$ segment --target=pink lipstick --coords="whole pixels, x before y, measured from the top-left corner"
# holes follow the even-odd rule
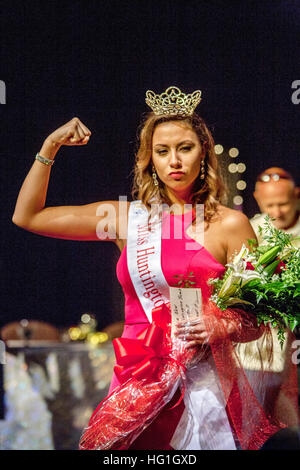
[[[169,173],[169,176],[174,179],[180,179],[184,174],[184,172],[180,171],[175,171],[177,172],[173,172]]]

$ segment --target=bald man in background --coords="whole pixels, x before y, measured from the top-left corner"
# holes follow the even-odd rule
[[[264,242],[259,232],[258,226],[263,227],[265,215],[275,219],[272,223],[275,227],[295,236],[300,238],[299,191],[292,176],[282,168],[272,167],[267,169],[258,176],[253,194],[262,213],[254,216],[250,221],[256,235],[259,243]],[[279,345],[276,335],[276,329],[272,328],[270,329],[273,339],[273,351],[276,351],[273,357],[277,359],[273,363],[271,368],[274,373],[274,379],[276,384],[276,377],[284,370],[288,370],[289,364],[291,367],[290,356],[293,346],[294,336],[289,334],[282,350]],[[250,362],[258,355],[256,347],[249,343],[242,345],[241,351],[245,353],[241,360]],[[300,338],[300,330],[298,326],[294,331],[296,338]],[[293,246],[300,247],[300,240],[293,241]],[[295,421],[296,432],[299,432],[298,423]],[[284,392],[281,399],[284,404]],[[277,449],[281,448],[277,442],[276,442]],[[281,445],[286,445],[283,439]],[[298,366],[298,376],[300,372],[300,368]],[[268,359],[265,360],[268,368]]]
[[[273,167],[266,170],[258,176],[253,194],[262,213],[254,216],[250,221],[260,243],[262,242],[262,238],[259,233],[258,228],[259,225],[263,227],[264,221],[264,217],[268,214],[270,217],[276,219],[272,222],[275,227],[295,236],[300,237],[300,224],[299,201],[299,188],[296,187],[295,182],[291,175],[282,168]],[[293,243],[297,248],[300,244],[300,240],[298,240]]]

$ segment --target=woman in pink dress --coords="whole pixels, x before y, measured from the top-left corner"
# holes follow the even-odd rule
[[[135,202],[103,201],[81,206],[45,207],[46,197],[51,168],[59,148],[64,145],[87,145],[92,133],[79,118],[74,118],[48,136],[41,148],[21,188],[12,221],[22,228],[45,236],[76,240],[110,240],[116,243],[121,253],[117,268],[117,275],[125,294],[125,326],[122,338],[134,338],[151,323],[151,309],[168,300],[168,286],[176,285],[176,275],[186,276],[193,271],[197,287],[201,288],[204,301],[208,301],[210,294],[208,279],[222,275],[225,266],[248,240],[256,237],[246,215],[223,206],[224,187],[218,168],[212,135],[195,109],[200,101],[200,91],[187,96],[175,87],[170,87],[161,96],[148,91],[146,101],[152,109],[144,123],[140,135],[139,149],[136,158],[134,186],[133,191]],[[201,362],[199,369],[190,374],[184,399],[173,408],[181,392],[176,392],[171,401],[133,442],[130,449],[219,449],[258,448],[276,429],[261,407],[234,352],[234,344],[240,341],[251,341],[263,335],[262,328],[258,328],[255,318],[237,310],[235,315],[208,323],[201,320],[193,325],[177,324],[176,335],[188,348],[201,349],[209,344],[209,352]],[[169,208],[162,213],[159,237],[153,243],[153,252],[142,244],[152,236],[151,219],[151,206],[158,203],[166,204]],[[145,225],[139,223],[137,200],[149,211]],[[195,210],[198,205],[204,205],[204,220],[200,231]],[[113,375],[110,393],[120,384],[120,377]]]

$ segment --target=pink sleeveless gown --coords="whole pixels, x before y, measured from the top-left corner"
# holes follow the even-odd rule
[[[204,298],[210,296],[210,290],[207,284],[209,278],[219,277],[223,273],[225,268],[202,246],[193,240],[185,233],[190,221],[182,215],[170,215],[164,214],[162,225],[161,259],[162,270],[166,280],[170,286],[175,286],[178,282],[174,275],[182,275],[187,276],[190,272],[194,273],[196,283],[193,287],[200,287]],[[170,410],[172,403],[177,401],[179,394],[175,394],[172,401],[160,414],[154,421],[136,440],[130,449],[171,449],[169,443],[184,408],[183,402],[178,406]],[[125,247],[121,254],[117,266],[117,276],[125,294],[125,324],[122,337],[129,338],[135,338],[149,323],[134,289],[127,266],[127,251]],[[119,384],[117,377],[113,375],[109,393]],[[181,228],[183,235],[180,239],[173,236],[178,233]],[[185,249],[190,242],[193,242],[193,249]],[[170,228],[170,237],[164,237]]]

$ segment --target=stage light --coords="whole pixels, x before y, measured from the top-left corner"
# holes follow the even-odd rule
[[[90,331],[90,326],[86,324],[82,324],[80,325],[81,335],[81,339],[87,335]]]
[[[228,165],[228,169],[230,173],[236,173],[237,171],[237,164],[233,163],[232,163]]]
[[[82,315],[81,318],[82,323],[89,323],[91,319],[90,315],[86,313]]]
[[[97,332],[92,334],[91,334],[88,339],[89,343],[90,343],[93,345],[97,345],[97,344],[106,342],[108,340],[108,336],[107,333],[103,332]]]
[[[237,189],[242,190],[244,190],[245,189],[247,185],[245,181],[243,180],[239,180],[236,184]]]
[[[246,169],[246,165],[243,163],[238,163],[237,167],[237,171],[240,173],[243,173]]]
[[[231,148],[228,153],[230,154],[228,155],[232,158],[236,158],[239,154],[239,150],[236,148]]]
[[[237,206],[241,205],[243,203],[243,199],[242,196],[237,195],[237,197],[236,195],[233,199],[233,203]]]
[[[80,328],[76,327],[71,327],[69,330],[69,335],[71,339],[71,340],[75,341],[79,339],[81,335],[81,331]]]
[[[224,149],[222,145],[218,144],[216,144],[214,148],[215,149],[215,153],[218,155],[223,153]]]
[[[107,333],[105,332],[100,332],[98,333],[98,337],[99,343],[101,343],[106,342],[108,339],[109,338]]]

